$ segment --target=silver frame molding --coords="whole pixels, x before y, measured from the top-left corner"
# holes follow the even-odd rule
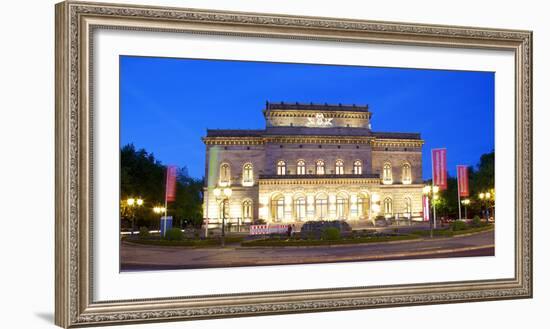
[[[532,31],[510,30],[309,17],[157,7],[107,4],[66,1],[56,5],[56,78],[55,82],[56,96],[56,148],[55,153],[56,211],[55,244],[56,271],[55,324],[64,327],[183,320],[356,309],[525,298],[532,297],[533,286],[532,269]],[[436,46],[444,47],[509,50],[515,52],[515,193],[516,197],[515,230],[515,278],[458,282],[443,282],[375,287],[348,287],[344,288],[205,296],[188,296],[159,299],[93,302],[92,293],[92,183],[92,104],[92,36],[95,29],[120,29],[142,31],[161,31],[312,40],[319,40]]]

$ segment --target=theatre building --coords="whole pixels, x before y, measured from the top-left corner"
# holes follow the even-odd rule
[[[372,114],[367,106],[333,104],[267,103],[263,113],[265,120],[265,129],[253,130],[229,130],[209,129],[203,138],[206,148],[206,178],[204,194],[204,217],[212,224],[220,223],[225,210],[225,222],[242,224],[262,220],[268,223],[296,223],[318,220],[345,220],[354,223],[371,223],[381,216],[387,218],[421,220],[422,206],[422,140],[419,133],[393,132],[378,132],[371,129]],[[216,188],[230,188],[229,198],[214,192]]]

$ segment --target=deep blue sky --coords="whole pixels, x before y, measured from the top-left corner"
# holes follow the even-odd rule
[[[120,56],[120,98],[121,146],[129,143],[153,153],[163,163],[187,167],[191,177],[204,176],[205,147],[201,140],[208,128],[245,129],[264,129],[264,119],[262,113],[266,100],[272,101],[356,104],[368,104],[373,115],[372,125],[373,131],[420,132],[425,142],[423,150],[423,177],[431,178],[430,149],[444,147],[448,148],[448,167],[450,174],[454,177],[457,164],[476,165],[481,154],[494,150],[494,72],[455,71],[298,64],[212,60],[198,60]]]

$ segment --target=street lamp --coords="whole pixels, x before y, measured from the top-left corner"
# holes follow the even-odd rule
[[[131,235],[135,234],[134,233],[135,227],[135,212],[134,207],[138,207],[142,206],[144,202],[143,199],[139,198],[136,199],[136,198],[131,197],[127,199],[126,202],[128,206],[131,210],[132,216],[131,215],[132,220],[131,229]]]
[[[480,192],[478,196],[485,208],[485,214],[486,222],[489,223],[489,216],[488,205],[490,201],[491,197],[491,192]]]
[[[156,214],[160,214],[165,212],[165,207],[157,206],[153,208],[153,210]]]
[[[440,197],[436,194],[439,192],[439,187],[434,185],[425,185],[423,189],[423,194],[427,196],[429,201],[432,205],[433,209],[433,220],[434,221],[430,220],[430,237],[433,238],[433,229],[435,228],[436,224],[436,217],[435,202],[433,202],[439,198]]]
[[[465,199],[460,202],[464,205],[465,213],[465,219],[467,219],[467,208],[470,203],[470,200],[469,199]]]
[[[227,187],[222,189],[223,188],[216,187],[213,192],[215,197],[218,202],[221,202],[222,206],[222,223],[221,246],[224,247],[225,245],[225,215],[226,211],[225,206],[232,194],[232,192],[231,188]]]

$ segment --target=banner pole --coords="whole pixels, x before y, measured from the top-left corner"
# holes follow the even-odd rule
[[[163,232],[163,237],[165,237],[166,233],[167,212],[167,186],[169,173],[168,172],[169,169],[167,165],[166,169],[166,173],[165,188],[165,200],[164,215]]]
[[[434,196],[433,189],[435,185],[435,176],[434,157],[434,152],[433,154],[434,149],[432,149],[431,152],[432,175],[432,193],[431,191],[432,196],[430,200],[428,200],[432,202],[433,213],[433,217],[431,221],[430,222],[430,226],[432,230],[431,233],[431,237],[433,237],[433,231],[436,227],[435,208]]]
[[[460,179],[461,179],[459,166],[456,166],[457,170],[457,190],[458,204],[459,216],[459,220],[461,220],[461,206],[460,189]]]

